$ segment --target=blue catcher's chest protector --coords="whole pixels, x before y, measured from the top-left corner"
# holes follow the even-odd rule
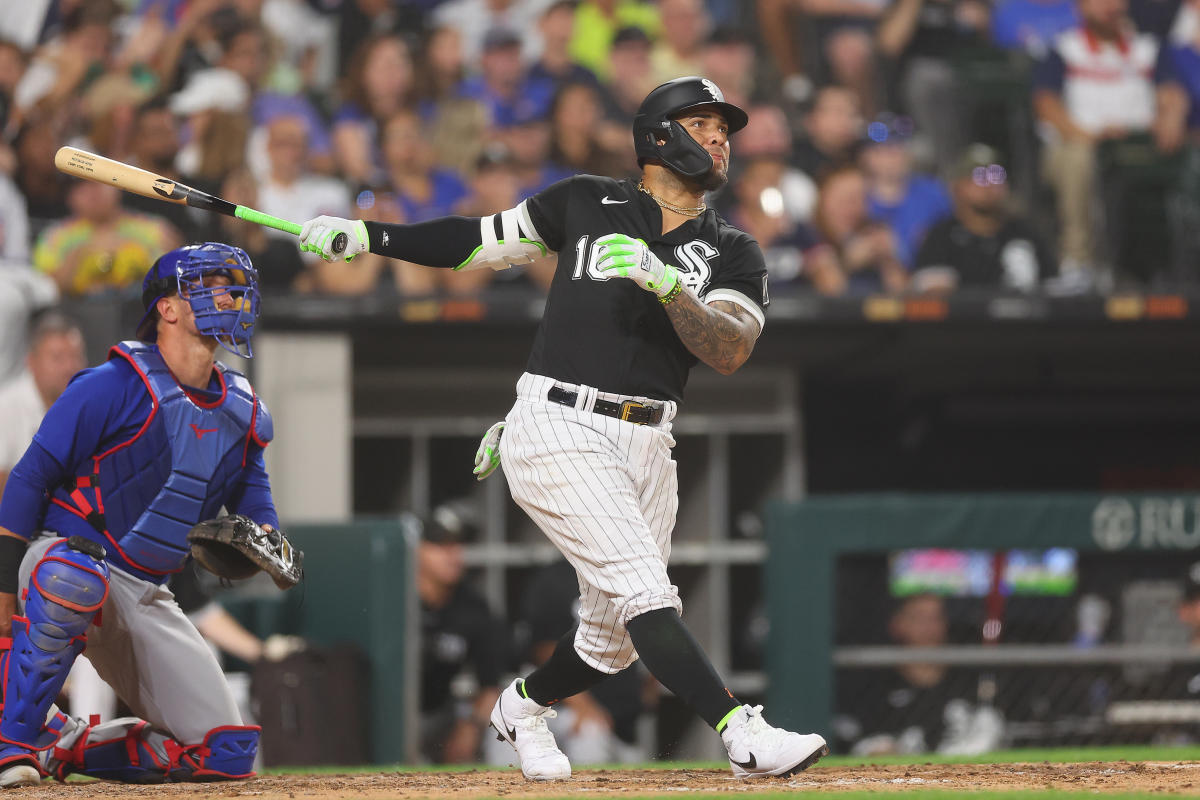
[[[190,551],[185,537],[194,523],[215,517],[232,493],[254,446],[264,447],[273,435],[270,417],[244,376],[217,364],[222,397],[207,405],[186,393],[169,370],[155,346],[139,342],[123,342],[111,349],[110,358],[125,358],[140,375],[152,399],[151,415],[133,438],[93,457],[93,472],[56,491],[55,497],[79,510],[99,532],[98,541],[107,548],[109,561],[137,576],[160,584],[183,566]]]

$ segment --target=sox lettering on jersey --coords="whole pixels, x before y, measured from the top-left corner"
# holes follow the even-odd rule
[[[676,247],[674,251],[674,262],[686,286],[699,294],[709,282],[711,275],[710,259],[720,256],[719,251],[709,242],[698,239]],[[589,236],[584,235],[575,243],[576,259],[572,279],[579,280],[586,274],[590,279],[601,282],[607,281],[615,277],[610,273],[605,273],[597,268],[601,255],[600,249],[595,242],[589,242]]]

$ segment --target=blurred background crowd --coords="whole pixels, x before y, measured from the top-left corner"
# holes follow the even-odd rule
[[[323,213],[411,223],[450,213],[477,215],[500,211],[561,178],[581,172],[623,177],[636,171],[629,125],[640,101],[653,86],[684,74],[704,74],[750,112],[751,124],[734,140],[731,182],[709,201],[729,220],[760,240],[775,288],[837,295],[981,288],[1074,293],[1124,286],[1187,283],[1196,263],[1200,196],[1200,3],[1193,0],[293,0],[27,0],[0,21],[0,255],[50,278],[64,294],[89,294],[135,285],[157,254],[186,240],[223,239],[248,249],[270,288],[336,294],[474,292],[493,281],[545,285],[553,262],[516,274],[449,275],[370,257],[348,267],[303,258],[285,234],[64,179],[51,163],[57,147],[69,143],[162,173],[239,203],[299,222]]]

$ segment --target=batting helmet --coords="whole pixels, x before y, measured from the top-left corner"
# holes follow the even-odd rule
[[[648,161],[658,161],[684,177],[697,178],[706,174],[713,166],[712,156],[673,118],[689,110],[706,105],[716,106],[725,118],[731,134],[745,128],[749,116],[740,108],[725,101],[723,93],[713,81],[701,77],[691,76],[672,80],[653,89],[643,101],[634,119],[633,131],[639,166]]]
[[[260,310],[260,296],[257,283],[257,273],[245,251],[237,247],[221,243],[209,242],[179,248],[165,253],[153,265],[144,277],[142,297],[145,313],[137,328],[136,336],[143,341],[154,342],[157,337],[157,301],[163,297],[175,294],[187,300],[193,312],[197,329],[202,334],[215,337],[223,348],[236,355],[247,358],[252,356],[250,341]],[[204,287],[203,276],[213,274],[226,276],[230,281],[230,286]],[[226,308],[220,308],[215,297],[226,293],[232,297],[233,303]]]

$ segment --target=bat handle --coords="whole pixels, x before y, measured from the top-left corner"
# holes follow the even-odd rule
[[[344,252],[348,243],[348,236],[344,233],[338,233],[335,237],[332,244],[332,252],[336,255]]]

